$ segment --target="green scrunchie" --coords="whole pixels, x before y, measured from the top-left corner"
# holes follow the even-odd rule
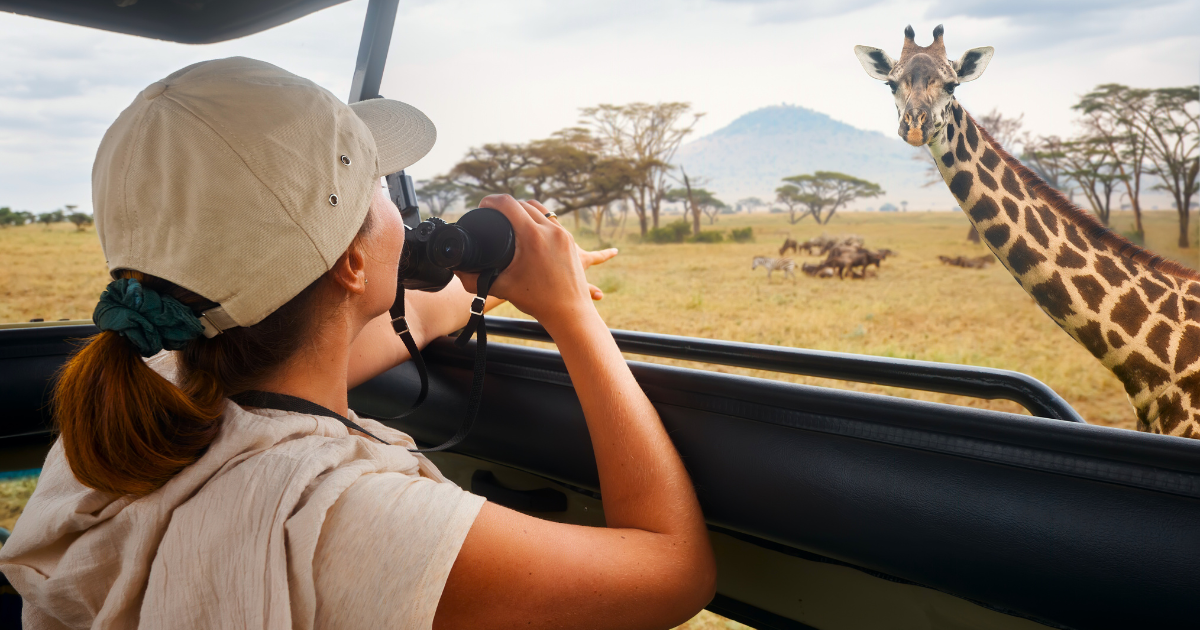
[[[203,327],[198,317],[187,307],[171,296],[163,295],[142,286],[137,280],[124,278],[110,283],[102,294],[93,314],[93,322],[103,331],[115,331],[129,340],[138,350],[143,357],[150,357],[164,349],[179,350],[203,332]]]

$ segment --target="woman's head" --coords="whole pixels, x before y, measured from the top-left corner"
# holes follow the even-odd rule
[[[356,331],[393,303],[403,230],[398,213],[380,187],[379,176],[403,169],[427,152],[435,138],[431,123],[407,104],[379,99],[347,107],[319,86],[262,62],[235,58],[192,65],[145,89],[104,135],[92,175],[98,232],[115,281],[96,313],[101,330],[63,369],[55,390],[55,418],[71,470],[85,485],[114,494],[143,494],[154,490],[201,455],[217,434],[225,397],[262,384],[289,362],[301,358],[314,334],[336,318]],[[141,357],[159,348],[124,325],[151,329],[150,339],[175,339],[164,346],[179,351],[178,387],[147,367]],[[180,330],[196,337],[179,340]]]

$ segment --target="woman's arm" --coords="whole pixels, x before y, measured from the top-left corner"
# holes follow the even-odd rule
[[[458,278],[453,278],[445,288],[438,292],[406,291],[406,320],[418,347],[423,348],[433,339],[448,334],[465,326],[469,318],[473,294],[466,292]],[[409,353],[403,342],[393,329],[390,315],[386,313],[367,324],[351,345],[348,374],[348,387],[352,388],[410,359]],[[485,306],[485,313],[504,302],[501,298],[489,297]]]
[[[497,279],[494,290],[543,323],[558,345],[583,409],[595,453],[608,528],[590,528],[545,521],[486,503],[466,539],[448,579],[433,625],[439,630],[455,628],[667,628],[684,621],[709,602],[715,590],[715,566],[703,518],[689,478],[652,405],[636,383],[612,337],[590,300],[582,266],[569,263],[574,244],[568,231],[542,216],[540,204],[523,206],[508,197],[490,197],[487,203],[508,215],[518,235],[517,255],[509,269]]]
[[[445,288],[438,292],[406,291],[406,319],[418,348],[423,348],[432,340],[460,329],[467,324],[474,293],[465,290],[459,278],[455,277]],[[409,352],[392,327],[389,314],[385,313],[366,325],[350,347],[348,373],[348,387],[353,388],[410,359]],[[594,252],[577,249],[578,257],[584,268],[607,261],[617,254],[617,249],[608,249]],[[503,299],[489,295],[484,309],[486,313],[503,303]],[[604,296],[597,287],[589,286],[592,298],[598,300]]]

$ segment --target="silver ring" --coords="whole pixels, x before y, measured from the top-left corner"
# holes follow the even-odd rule
[[[557,214],[555,212],[551,211],[552,212],[548,212],[543,215],[547,218],[557,218]]]

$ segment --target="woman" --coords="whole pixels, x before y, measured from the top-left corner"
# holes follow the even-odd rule
[[[506,214],[517,236],[516,256],[491,290],[542,322],[558,344],[585,413],[596,456],[608,529],[549,523],[487,503],[447,482],[407,436],[348,410],[347,389],[409,358],[388,324],[404,231],[398,212],[379,188],[379,176],[408,167],[431,148],[433,125],[413,108],[383,98],[347,106],[316,85],[263,62],[236,58],[192,65],[145,89],[104,135],[92,174],[97,228],[113,278],[93,316],[101,330],[65,367],[55,390],[55,415],[61,435],[47,459],[37,490],[0,556],[0,567],[25,599],[25,627],[208,627],[665,628],[689,618],[714,592],[715,569],[700,509],[682,463],[593,306],[582,267],[616,253],[584,254],[540,204],[495,195],[482,202]],[[440,293],[411,295],[408,309],[419,344],[463,325],[471,295],[456,283]],[[248,392],[268,392],[306,401],[313,414],[238,404]]]

